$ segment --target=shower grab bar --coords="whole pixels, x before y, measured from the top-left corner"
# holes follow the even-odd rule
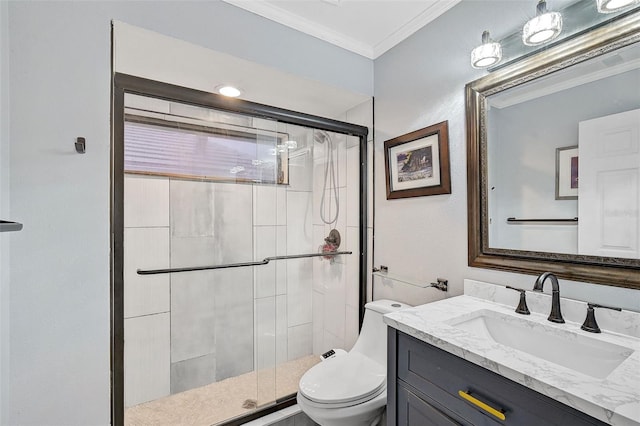
[[[576,224],[578,221],[578,217],[570,218],[546,218],[542,219],[534,218],[522,219],[520,218],[511,217],[507,218],[507,223],[512,223],[514,224],[528,222],[551,223],[571,223]]]
[[[292,255],[284,255],[267,257],[260,261],[236,263],[217,265],[193,267],[146,270],[137,269],[137,274],[142,275],[147,275],[171,273],[210,270],[231,268],[266,265],[272,260],[298,259],[300,258],[325,257],[331,256],[352,254],[352,251],[335,251],[337,252],[316,253]]]

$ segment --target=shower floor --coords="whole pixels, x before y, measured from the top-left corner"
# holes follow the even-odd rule
[[[274,400],[297,392],[299,380],[306,371],[320,361],[318,356],[310,355],[278,365],[275,369],[255,371],[152,401],[127,408],[125,412],[125,426],[178,426],[182,425],[199,426],[210,426],[251,412],[257,407],[271,404]]]

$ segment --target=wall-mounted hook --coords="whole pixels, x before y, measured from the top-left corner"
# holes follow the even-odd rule
[[[76,140],[75,144],[75,148],[77,153],[84,154],[86,151],[86,142],[84,137],[78,137]]]

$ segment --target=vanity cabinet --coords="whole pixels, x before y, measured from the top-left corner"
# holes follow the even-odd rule
[[[497,425],[538,426],[551,425],[565,426],[592,425],[606,424],[548,397],[481,367],[394,329],[388,327],[388,343],[387,426],[402,426]]]

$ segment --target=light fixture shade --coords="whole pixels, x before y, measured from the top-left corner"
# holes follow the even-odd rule
[[[494,42],[490,39],[489,32],[485,31],[482,36],[483,44],[473,49],[471,53],[471,64],[473,68],[480,69],[488,67],[497,63],[502,59],[502,49],[500,43]]]
[[[558,37],[562,30],[562,15],[558,12],[549,12],[546,8],[546,3],[544,0],[540,0],[537,7],[537,16],[528,21],[524,26],[522,38],[525,45],[534,46],[542,44],[552,40]]]
[[[598,12],[603,13],[612,13],[630,6],[635,4],[639,4],[640,0],[596,0]]]

